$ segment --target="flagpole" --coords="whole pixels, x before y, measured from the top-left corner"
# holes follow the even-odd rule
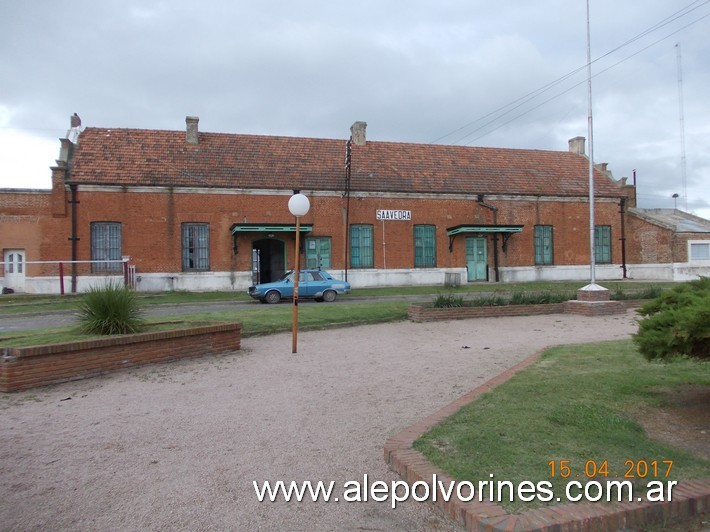
[[[586,0],[587,47],[587,65],[588,87],[588,126],[589,148],[589,222],[590,244],[590,276],[591,284],[595,284],[595,268],[596,264],[595,253],[595,222],[594,169],[594,154],[592,100],[592,71],[591,48],[590,15],[590,0]]]

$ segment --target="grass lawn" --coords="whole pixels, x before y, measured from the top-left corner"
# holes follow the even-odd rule
[[[102,338],[107,336],[80,333],[77,327],[54,327],[50,328],[14,331],[0,334],[0,344],[4,347],[22,347],[69,342]],[[148,320],[145,329],[140,332],[154,332],[182,328],[212,325],[221,321],[210,318],[200,319],[190,319],[182,316],[168,321],[164,318]]]
[[[415,286],[364,288],[354,288],[350,295],[339,297],[344,300],[353,297],[380,297],[429,295],[433,297],[438,294],[446,293],[473,299],[482,293],[504,296],[523,291],[532,292],[556,292],[573,293],[584,285],[583,281],[577,282],[534,282],[495,284],[491,283],[468,283],[455,288],[450,288],[439,285],[435,286]],[[59,310],[76,310],[82,294],[50,295],[7,294],[0,296],[0,314],[43,312]],[[174,291],[170,292],[137,292],[136,296],[142,306],[161,304],[170,304],[229,301],[252,301],[244,289],[237,291],[199,292]],[[606,281],[602,284],[613,292],[620,290],[630,293],[644,291],[651,287],[670,288],[678,284],[667,282],[640,282],[628,281]]]
[[[311,303],[299,305],[299,331],[322,329],[335,326],[345,326],[406,320],[408,301],[383,301],[372,303],[341,303],[334,305]],[[150,318],[146,320],[149,324],[159,324],[163,328],[183,326],[182,322],[214,323],[222,321],[242,323],[242,336],[249,336],[290,331],[292,326],[293,307],[289,304],[273,305],[257,305],[255,308],[183,315],[172,317]],[[58,327],[52,328],[17,331],[0,334],[0,346],[20,346],[37,345],[93,338],[79,333],[76,327]],[[176,324],[165,323],[174,320]]]
[[[628,479],[643,487],[650,480],[678,480],[710,477],[710,462],[666,444],[649,439],[637,420],[642,413],[666,405],[681,386],[695,385],[706,391],[710,386],[710,364],[684,359],[665,364],[646,362],[629,340],[553,348],[545,353],[538,362],[445,420],[415,442],[414,447],[419,450],[433,463],[459,481],[488,481],[492,472],[494,480],[552,482],[555,497],[564,497],[564,485],[571,480],[584,481],[596,471],[596,480]],[[503,504],[512,511],[534,508],[543,503],[517,501]],[[672,461],[672,468],[667,479],[668,461]],[[648,473],[643,468],[642,459],[648,464]],[[561,473],[570,473],[563,479]]]

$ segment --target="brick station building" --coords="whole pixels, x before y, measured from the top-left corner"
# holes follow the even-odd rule
[[[301,264],[326,269],[352,283],[353,287],[535,280],[588,280],[589,271],[588,161],[582,136],[571,140],[567,151],[523,150],[369,141],[364,121],[352,124],[350,140],[207,133],[199,131],[197,117],[186,117],[186,131],[90,128],[61,141],[60,156],[52,170],[52,190],[0,190],[0,240],[4,255],[3,286],[36,293],[57,293],[60,287],[57,261],[66,261],[63,274],[78,292],[108,276],[122,276],[125,262],[135,267],[135,285],[138,290],[245,290],[251,283],[275,280],[294,265],[295,221],[286,204],[295,190],[308,196],[312,208],[301,220]],[[635,213],[635,190],[623,179],[615,181],[603,164],[595,169],[595,227],[597,279],[631,278],[646,254],[665,263],[655,270],[645,266],[637,271],[659,278],[677,278],[664,264],[690,260],[672,234],[671,255],[648,250],[655,243],[638,236],[647,229],[668,230]],[[710,225],[707,230],[685,236],[687,242],[701,243],[710,238]],[[690,279],[696,274],[692,268],[681,273]]]

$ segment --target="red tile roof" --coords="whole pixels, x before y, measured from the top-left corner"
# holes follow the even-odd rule
[[[199,133],[199,145],[187,145],[184,131],[86,128],[81,134],[70,164],[70,181],[82,184],[159,186],[344,191],[346,140],[230,134]],[[451,146],[368,141],[365,146],[353,146],[351,191],[384,192],[587,196],[588,160],[571,152]],[[623,193],[613,180],[603,173],[595,172],[595,193],[600,196],[618,196]]]

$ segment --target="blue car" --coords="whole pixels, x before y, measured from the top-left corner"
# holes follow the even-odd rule
[[[327,271],[315,269],[308,269],[300,271],[299,286],[299,298],[309,298],[318,301],[332,302],[336,300],[337,294],[346,294],[350,292],[351,287],[350,283],[333,278]],[[276,304],[282,299],[293,299],[293,271],[289,271],[281,280],[275,282],[258,284],[250,287],[248,292],[251,297],[263,303]]]

